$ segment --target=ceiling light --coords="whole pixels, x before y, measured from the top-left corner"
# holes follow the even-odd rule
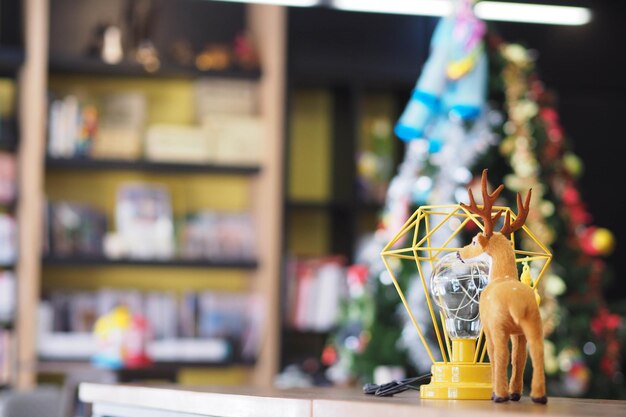
[[[268,4],[273,5],[285,6],[298,7],[309,7],[318,5],[320,2],[320,0],[218,0],[225,2],[248,3]]]
[[[564,25],[583,25],[589,22],[591,18],[591,13],[589,9],[579,7],[559,6],[535,4],[508,3],[489,1],[480,2],[475,5],[475,12],[478,17],[485,20],[492,20],[518,22],[551,24]]]
[[[586,8],[565,6],[487,1],[482,1],[475,5],[476,15],[482,19],[489,20],[566,25],[583,25],[589,22],[591,18],[591,11]],[[447,16],[453,11],[453,3],[448,0],[331,0],[332,6],[338,9],[354,11],[384,13],[436,16]]]
[[[332,0],[332,7],[343,10],[367,12],[398,14],[423,15],[430,16],[443,16],[452,13],[452,3],[447,0],[421,0],[417,1],[413,0]]]

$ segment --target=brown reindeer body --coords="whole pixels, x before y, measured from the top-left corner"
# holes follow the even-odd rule
[[[546,404],[542,323],[533,288],[519,281],[513,246],[507,235],[522,227],[528,213],[531,192],[527,196],[525,206],[521,201],[521,197],[518,193],[518,216],[512,224],[508,212],[501,232],[493,232],[493,225],[501,215],[501,211],[492,216],[492,206],[504,186],[501,186],[492,194],[488,194],[485,169],[482,179],[483,197],[484,203],[482,209],[477,206],[470,190],[470,206],[462,205],[467,209],[483,218],[485,230],[474,237],[471,243],[458,252],[459,259],[465,261],[485,253],[491,257],[489,282],[481,295],[479,303],[480,316],[487,343],[487,349],[492,366],[493,400],[498,403],[511,399],[516,401],[520,399],[523,387],[523,373],[526,361],[526,344],[529,347],[533,369],[531,389],[531,398],[538,403]],[[510,355],[511,357],[512,375],[507,385],[507,370]],[[508,345],[510,339],[512,344],[511,356]]]

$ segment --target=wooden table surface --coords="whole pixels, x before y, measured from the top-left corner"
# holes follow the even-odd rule
[[[626,417],[626,401],[550,398],[547,406],[534,404],[528,397],[523,397],[521,401],[495,404],[490,401],[452,400],[420,400],[418,392],[411,391],[387,398],[367,397],[358,390],[338,388],[321,388],[286,390],[264,389],[249,387],[203,387],[87,384],[80,385],[79,396],[83,402],[109,405],[116,409],[146,409],[170,413],[190,414],[221,417],[372,417],[388,416],[399,417],[430,417],[457,416],[481,417],[501,415],[512,416],[532,415],[553,416],[613,416]],[[115,417],[124,417],[121,413]]]

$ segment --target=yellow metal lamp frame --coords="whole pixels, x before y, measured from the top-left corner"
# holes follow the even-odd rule
[[[381,253],[383,261],[413,325],[432,362],[432,376],[430,384],[422,386],[420,390],[422,399],[490,399],[492,394],[491,371],[491,364],[485,361],[486,347],[482,328],[477,339],[451,339],[444,325],[443,313],[439,313],[440,325],[433,308],[429,286],[423,272],[423,263],[428,261],[433,271],[435,263],[441,255],[456,251],[461,248],[449,246],[455,237],[471,222],[484,231],[480,218],[458,204],[422,206],[408,219],[401,229],[385,247]],[[394,259],[414,260],[422,285],[438,344],[441,360],[437,360],[428,344],[389,262]],[[523,250],[515,247],[515,234],[510,237],[514,250],[517,263],[532,262],[541,269],[531,287],[536,288],[551,262],[552,254],[527,227],[523,226],[516,234],[522,234],[534,242],[533,250]],[[435,248],[430,244],[436,233],[449,233],[444,243]],[[513,220],[517,217],[509,207],[493,206],[492,215],[498,212],[509,213]],[[441,228],[448,224],[450,232]]]

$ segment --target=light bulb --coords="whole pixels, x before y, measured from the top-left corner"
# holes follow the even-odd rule
[[[444,318],[444,324],[450,339],[474,339],[479,337],[481,326],[479,311],[479,301],[480,295],[488,283],[489,271],[489,262],[484,259],[477,259],[461,262],[457,256],[455,251],[440,258],[433,269],[430,284],[432,296],[435,302],[441,310]]]

